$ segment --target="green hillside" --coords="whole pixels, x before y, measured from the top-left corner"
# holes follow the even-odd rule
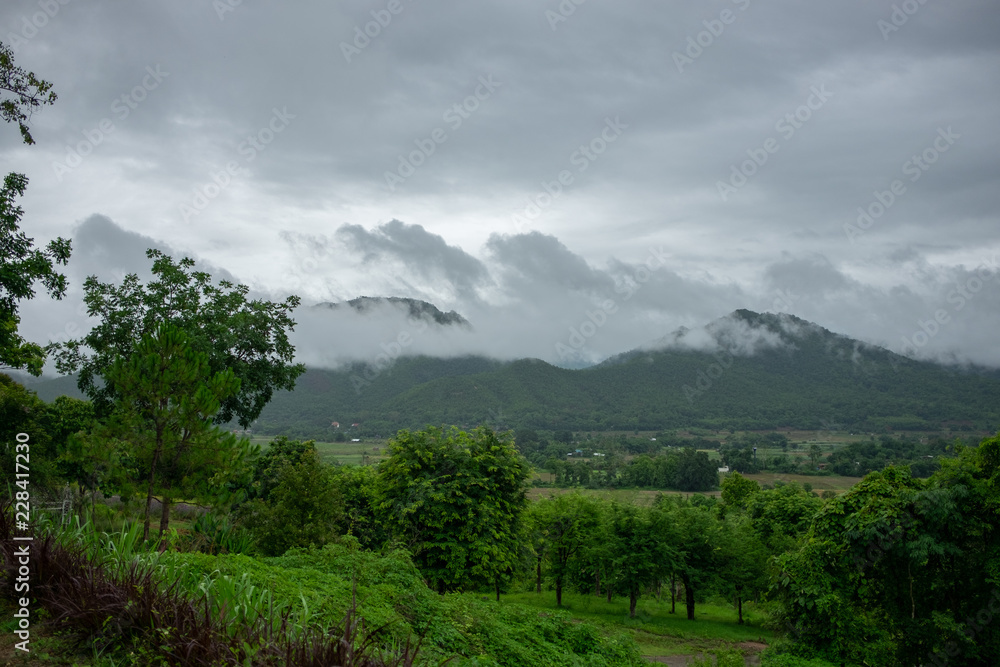
[[[360,422],[367,433],[390,433],[399,428],[418,428],[428,423],[473,425],[485,422],[496,426],[583,430],[653,430],[691,426],[746,429],[789,427],[816,429],[832,424],[869,430],[934,430],[940,428],[990,430],[1000,423],[1000,381],[993,375],[912,360],[831,332],[797,318],[738,311],[722,321],[771,337],[778,344],[745,356],[724,351],[712,353],[679,347],[626,353],[587,370],[566,370],[532,359],[501,363],[475,357],[447,360],[416,357],[402,359],[355,392],[358,377],[364,377],[364,365],[341,371],[310,370],[300,381],[297,391],[276,396],[256,426],[257,432],[295,432],[313,437],[330,434],[329,421]],[[716,334],[723,345],[734,343],[716,326]]]
[[[361,434],[389,435],[401,428],[420,428],[427,424],[454,424],[466,427],[487,423],[495,427],[565,430],[656,430],[686,427],[752,429],[837,427],[870,431],[949,429],[991,431],[1000,426],[1000,379],[995,372],[919,362],[834,333],[799,318],[740,310],[705,327],[720,347],[713,353],[686,345],[688,333],[680,331],[659,342],[660,347],[628,352],[586,369],[568,370],[531,358],[507,363],[475,356],[453,358],[401,357],[384,369],[360,362],[338,370],[311,369],[299,379],[295,392],[278,392],[254,426],[255,432],[330,440],[335,432],[330,423],[361,424]],[[48,400],[72,385],[69,377],[31,386]]]

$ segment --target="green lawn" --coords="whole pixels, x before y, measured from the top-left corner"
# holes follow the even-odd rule
[[[736,612],[730,604],[697,604],[695,621],[687,621],[683,600],[678,600],[675,613],[671,615],[669,593],[665,590],[661,603],[653,597],[644,596],[639,599],[635,619],[628,618],[628,598],[616,597],[610,604],[602,597],[563,592],[563,608],[575,618],[599,624],[611,630],[629,632],[640,646],[643,654],[650,657],[697,653],[702,651],[736,647],[743,643],[770,644],[776,635],[760,626],[765,616],[751,603],[743,603],[745,625],[738,625]],[[544,609],[556,609],[554,591],[543,591],[540,595],[532,592],[503,595],[503,600]]]

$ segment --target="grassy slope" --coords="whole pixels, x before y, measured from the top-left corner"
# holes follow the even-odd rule
[[[737,613],[729,605],[709,604],[696,604],[696,620],[687,621],[683,600],[678,600],[675,614],[670,614],[670,595],[665,589],[661,601],[645,596],[640,598],[637,606],[636,619],[628,618],[628,598],[616,597],[611,603],[595,596],[563,592],[564,608],[573,618],[596,623],[608,628],[624,629],[636,640],[644,656],[659,656],[696,653],[701,651],[733,647],[737,644],[747,642],[770,644],[774,639],[774,632],[759,627],[764,615],[753,608],[752,603],[744,603],[745,626],[737,625]],[[548,591],[541,594],[527,593],[504,596],[508,601],[552,611],[557,611],[554,592]]]

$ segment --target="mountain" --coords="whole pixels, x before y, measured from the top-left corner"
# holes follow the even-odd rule
[[[395,297],[372,297],[362,296],[342,303],[324,302],[314,305],[314,309],[329,309],[333,310],[343,307],[349,307],[360,313],[366,313],[388,305],[404,310],[409,318],[415,320],[422,319],[429,322],[433,322],[443,326],[454,325],[465,327],[471,327],[470,323],[465,318],[455,311],[443,312],[434,305],[428,302],[411,298]]]
[[[476,357],[448,360],[414,357],[402,359],[367,384],[360,380],[370,367],[360,364],[348,371],[311,370],[295,392],[278,395],[262,414],[257,430],[276,432],[298,425],[302,435],[319,436],[330,421],[360,422],[367,432],[386,434],[398,428],[420,428],[428,423],[470,426],[485,422],[496,426],[578,430],[656,430],[689,426],[713,428],[855,428],[873,431],[959,429],[994,430],[1000,423],[1000,380],[995,373],[916,361],[830,331],[794,316],[738,310],[699,329],[681,330],[587,369],[569,370],[531,359],[503,363]]]
[[[806,429],[847,428],[871,431],[943,429],[993,431],[1000,427],[1000,377],[995,371],[948,366],[913,360],[833,332],[794,316],[740,310],[697,329],[682,329],[587,369],[567,370],[536,359],[503,362],[476,356],[453,358],[401,357],[385,368],[360,362],[337,370],[310,369],[299,380],[294,392],[277,392],[254,427],[256,432],[328,439],[335,433],[330,422],[359,423],[362,433],[388,435],[400,428],[421,428],[428,424],[454,424],[469,428],[484,422],[496,427],[565,430],[656,430],[696,426],[707,428],[758,429],[789,427]]]

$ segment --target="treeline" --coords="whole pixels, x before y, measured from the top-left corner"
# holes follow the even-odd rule
[[[822,499],[793,483],[767,489],[735,472],[723,480],[721,499],[660,495],[650,507],[638,507],[574,493],[553,496],[529,504],[525,499],[527,468],[508,436],[483,429],[472,432],[432,429],[402,433],[390,446],[390,457],[377,467],[324,469],[308,443],[278,442],[254,475],[253,487],[264,489],[277,480],[270,492],[246,504],[247,525],[274,554],[295,544],[268,540],[336,541],[346,530],[372,551],[405,542],[427,583],[439,591],[481,591],[554,590],[558,601],[566,590],[603,597],[627,597],[633,614],[644,596],[668,596],[692,617],[698,603],[717,595],[732,600],[738,615],[745,600],[759,601],[789,641],[785,649],[805,657],[823,656],[835,662],[888,666],[946,663],[986,667],[1000,651],[1000,627],[993,620],[1000,596],[1000,537],[994,529],[1000,500],[1000,435],[973,447],[956,446],[956,456],[941,460],[941,468],[922,481],[904,467],[891,466],[871,474],[843,496]],[[302,517],[317,517],[323,507],[334,510],[305,533],[296,532]]]

